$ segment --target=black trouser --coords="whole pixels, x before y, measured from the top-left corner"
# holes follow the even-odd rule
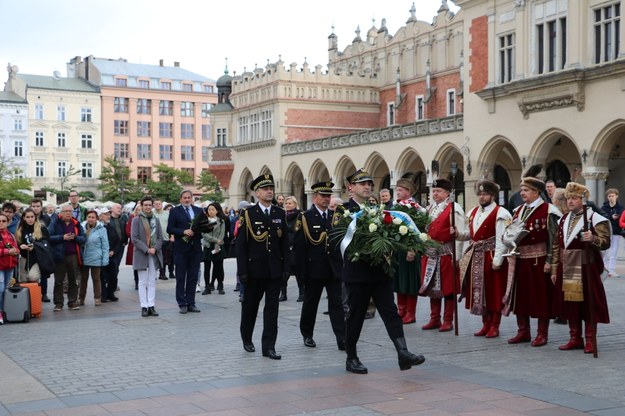
[[[204,247],[204,280],[206,288],[214,284],[216,280],[218,283],[217,290],[223,290],[224,274],[224,266],[223,268],[224,256],[222,251],[216,254],[211,254],[214,248],[213,244],[209,247]],[[210,278],[211,264],[213,269],[212,278]]]
[[[242,341],[246,343],[252,342],[252,336],[261,299],[265,296],[265,302],[263,314],[262,352],[275,348],[275,344],[277,337],[278,327],[277,323],[279,307],[279,297],[281,282],[281,278],[269,279],[248,279],[245,285],[245,294],[242,304],[240,330]]]
[[[341,298],[342,294],[342,287],[340,279],[316,279],[308,278],[306,283],[300,321],[300,329],[301,333],[304,338],[313,337],[318,307],[323,290],[325,287],[328,297],[328,308],[332,329],[336,337],[337,344],[343,344],[345,337],[345,323],[344,312]]]
[[[372,298],[385,325],[389,337],[393,340],[404,337],[403,325],[396,306],[394,302],[394,295],[392,282],[391,278],[374,282],[358,283],[346,282],[345,285],[347,291],[347,295],[349,308],[346,319],[346,335],[345,339],[348,358],[353,358],[357,356],[356,349],[356,345],[360,336],[366,312],[371,298]]]
[[[172,249],[173,249],[173,243],[169,241],[163,241],[162,247],[163,261],[164,265],[159,269],[159,277],[165,277],[166,273],[166,268],[168,269],[170,277],[174,277],[174,269]]]
[[[109,264],[102,268],[101,275],[101,297],[104,299],[110,299],[114,297],[118,284],[118,277],[119,267],[123,254],[123,250],[117,254],[110,258],[109,259]]]

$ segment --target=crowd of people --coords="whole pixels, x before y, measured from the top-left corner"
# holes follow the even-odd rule
[[[277,349],[279,302],[287,300],[288,278],[294,275],[298,284],[297,302],[301,302],[300,330],[305,347],[315,348],[314,330],[319,306],[324,289],[328,300],[327,310],[338,349],[346,352],[346,371],[362,374],[369,372],[356,353],[364,321],[378,312],[397,351],[399,368],[405,370],[425,362],[424,356],[409,352],[403,326],[415,323],[418,297],[429,297],[429,318],[421,330],[457,331],[458,295],[469,312],[482,318],[476,337],[497,338],[502,317],[514,312],[518,329],[508,344],[529,343],[535,348],[547,345],[550,320],[557,319],[569,325],[570,339],[560,350],[582,349],[595,355],[597,324],[610,322],[602,275],[616,277],[615,262],[625,223],[624,209],[618,202],[618,189],[608,189],[603,207],[585,203],[590,197],[587,187],[570,181],[563,190],[540,178],[534,166],[521,178],[520,191],[511,198],[509,211],[499,204],[499,185],[485,178],[476,183],[477,205],[466,212],[454,199],[453,182],[443,178],[433,180],[430,205],[422,207],[414,200],[415,184],[407,178],[398,179],[393,190],[383,189],[374,198],[374,179],[361,168],[347,177],[349,201],[333,197],[333,182],[312,184],[312,207],[303,210],[294,196],[275,195],[272,175],[260,175],[249,185],[258,202],[241,201],[238,208],[225,211],[216,201],[200,208],[194,204],[192,191],[183,190],[175,206],[147,196],[137,202],[134,212],[125,216],[119,203],[93,211],[79,205],[77,192],[71,191],[69,203],[43,212],[42,200],[35,199],[19,214],[14,203],[4,202],[0,216],[0,291],[4,291],[12,280],[40,282],[43,302],[54,302],[54,311],[77,310],[85,304],[90,281],[95,305],[117,301],[119,266],[126,251],[126,263],[132,266],[142,317],[156,316],[156,280],[175,279],[175,294],[180,314],[200,313],[195,295],[224,294],[224,258],[236,256],[236,286],[241,304],[240,334],[244,351],[255,353],[253,335],[260,304],[264,297],[261,344],[262,355],[275,360],[282,358]],[[390,212],[407,203],[429,219],[425,232],[432,244],[423,253],[411,247],[394,253],[392,272],[363,260],[345,261],[339,243],[330,238],[338,217],[351,215],[357,218],[360,211],[374,205]],[[51,248],[49,257],[36,243],[47,240]],[[54,275],[52,300],[48,297],[47,280]],[[530,318],[537,319],[535,337],[531,332]],[[522,232],[511,235],[515,223]]]

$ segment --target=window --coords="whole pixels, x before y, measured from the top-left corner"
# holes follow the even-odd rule
[[[138,83],[138,87],[140,88],[149,89],[149,81],[147,80],[139,80]]]
[[[173,115],[173,101],[167,101],[161,100],[159,103],[159,114],[162,115]]]
[[[58,132],[57,135],[57,147],[66,147],[66,133],[62,132]]]
[[[262,138],[267,139],[271,138],[273,136],[272,129],[272,111],[268,110],[261,112],[261,130]],[[225,141],[224,144],[225,147]]]
[[[126,87],[127,85],[127,79],[123,78],[116,78],[115,81],[115,85],[118,87]]]
[[[214,91],[214,86],[212,85],[203,85],[203,92],[208,93],[213,93]]]
[[[137,159],[143,160],[150,159],[151,159],[151,145],[149,144],[137,144]]]
[[[81,165],[81,177],[84,178],[93,178],[93,162],[82,162]]]
[[[208,162],[209,160],[209,152],[210,148],[206,146],[202,146],[202,161],[204,162]]]
[[[205,140],[210,140],[211,134],[211,129],[209,124],[203,124],[202,126],[201,124],[201,129],[202,139]]]
[[[93,136],[90,134],[82,134],[81,137],[81,148],[86,149],[92,149],[93,147]]]
[[[212,107],[212,104],[210,103],[202,103],[201,106],[201,117],[204,118],[208,118],[209,116],[209,112]]]
[[[248,142],[248,132],[249,128],[248,123],[248,117],[246,116],[241,116],[243,117],[239,117],[238,121],[239,135],[238,139],[239,143],[244,143]]]
[[[160,160],[172,160],[173,158],[173,146],[171,145],[159,145],[159,156]]]
[[[15,119],[14,122],[14,130],[17,131],[21,131],[23,127],[23,120],[21,119]]]
[[[45,162],[41,160],[37,160],[36,162],[35,160],[35,176],[38,177],[44,177],[45,175]]]
[[[17,157],[22,157],[24,154],[23,143],[24,142],[20,140],[16,140],[15,142],[14,140],[14,156]]]
[[[44,118],[44,108],[43,104],[37,103],[39,104],[35,104],[35,119],[39,120],[43,120]]]
[[[173,123],[168,123],[160,122],[159,125],[159,136],[165,138],[169,138],[173,137]]]
[[[61,161],[57,162],[57,176],[61,178],[66,176],[67,174],[67,162],[65,161]]]
[[[387,125],[390,126],[395,124],[395,107],[394,103],[387,103]]]
[[[194,125],[189,123],[181,123],[181,138],[184,139],[193,139],[194,137]]]
[[[216,133],[217,135],[217,146],[220,147],[224,147],[226,146],[227,138],[227,129],[225,128],[218,128]]]
[[[128,135],[128,121],[124,120],[114,120],[114,134],[117,135]]]
[[[60,121],[65,121],[65,106],[63,105],[58,105],[57,108],[57,120]]]
[[[499,63],[498,61],[499,69],[499,84],[511,82],[514,78],[514,64],[515,38],[515,34],[507,34],[499,37]]]
[[[181,146],[181,160],[190,160],[190,161],[194,160],[194,146]]]
[[[92,109],[90,108],[85,107],[81,108],[81,122],[92,122]]]
[[[137,178],[138,182],[142,184],[146,184],[148,180],[152,176],[150,167],[138,167],[137,170]]]
[[[44,132],[40,131],[36,131],[35,134],[35,146],[38,147],[43,147],[44,145]]]
[[[191,102],[181,102],[180,104],[181,112],[181,116],[186,117],[193,117],[194,115],[194,104]]]
[[[415,117],[417,121],[426,119],[425,118],[425,105],[424,96],[422,95],[417,95],[415,101],[415,113],[416,111]]]
[[[114,146],[114,158],[119,159],[127,159],[129,156],[129,144],[125,143],[115,143]]]
[[[171,82],[163,81],[161,81],[160,84],[160,88],[164,90],[171,90]]]
[[[151,107],[152,103],[150,99],[138,99],[137,102],[137,114],[151,114]]]
[[[447,101],[447,116],[451,116],[456,114],[456,91],[454,90],[447,90],[447,95],[446,93]]]
[[[567,29],[567,22],[566,18],[567,8],[567,2],[558,2],[555,0],[550,0],[545,2],[539,3],[534,6],[535,20],[535,26],[536,56],[535,69],[537,74],[542,74],[552,72],[563,69],[566,63]]]
[[[151,134],[151,122],[145,121],[138,121],[137,124],[137,136],[142,137],[149,137]]]
[[[595,52],[594,63],[600,63],[614,60],[618,57],[620,49],[620,2],[602,7],[594,10],[594,36]]]
[[[193,85],[189,83],[182,83],[182,91],[191,92],[193,91]]]
[[[114,112],[117,113],[128,113],[129,98],[115,97],[114,100]]]

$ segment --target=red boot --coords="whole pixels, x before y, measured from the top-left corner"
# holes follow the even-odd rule
[[[582,349],[584,348],[584,344],[583,340],[581,336],[581,321],[569,320],[570,340],[566,344],[559,346],[559,350],[565,351],[569,350]]]
[[[406,312],[406,295],[399,293],[397,293],[397,299],[398,313],[402,320],[403,322]]]
[[[442,303],[442,299],[432,299],[431,297],[430,302],[431,312],[429,321],[426,325],[422,326],[422,330],[428,330],[440,328],[441,324],[441,318],[440,318]]]
[[[483,326],[480,330],[474,333],[474,336],[478,337],[485,336],[488,332],[490,328],[490,314],[489,312],[485,312],[485,313],[482,317]]]
[[[403,324],[411,324],[416,322],[416,314],[417,296],[405,295],[406,302],[405,307],[405,313],[402,320]]]
[[[596,344],[596,334],[597,324],[592,325],[587,321],[585,321],[585,331],[586,343],[584,349],[584,353],[588,354],[592,354],[595,352]]]
[[[456,300],[455,295],[449,298],[445,298],[445,307],[444,311],[443,324],[439,327],[439,332],[447,332],[453,330],[454,309]]]
[[[530,344],[534,347],[538,347],[546,345],[548,340],[548,331],[550,319],[546,318],[538,318],[538,324],[537,335],[535,339]]]
[[[491,320],[490,323],[490,328],[487,334],[486,333],[486,338],[492,338],[499,337],[499,328],[501,320],[501,312],[491,312],[490,315]]]
[[[529,317],[525,316],[517,315],[516,318],[517,319],[518,331],[516,336],[507,340],[508,344],[514,344],[526,342],[531,342],[530,325]]]

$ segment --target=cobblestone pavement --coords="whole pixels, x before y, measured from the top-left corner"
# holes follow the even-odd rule
[[[526,344],[511,346],[505,340],[517,331],[514,316],[503,319],[500,338],[489,340],[472,336],[482,323],[459,305],[459,335],[419,329],[429,316],[429,303],[423,297],[419,299],[417,324],[404,326],[411,351],[426,355],[426,364],[400,373],[393,348],[380,317],[366,321],[358,348],[360,358],[370,371],[369,375],[353,375],[345,372],[345,354],[337,350],[323,302],[319,310],[315,337],[317,348],[305,348],[299,330],[299,311],[294,277],[290,281],[289,300],[280,304],[277,351],[284,356],[280,362],[243,352],[239,335],[240,305],[234,287],[234,259],[226,262],[226,295],[196,295],[201,313],[180,315],[175,301],[173,280],[158,281],[157,306],[160,317],[141,318],[130,267],[121,267],[119,301],[95,307],[91,298],[79,311],[52,312],[52,304],[44,304],[43,316],[26,324],[6,324],[0,328],[0,416],[14,414],[49,415],[294,415],[378,415],[382,414],[437,415],[625,415],[625,307],[622,300],[625,293],[625,278],[609,278],[605,283],[612,323],[598,326],[599,359],[580,351],[560,352],[556,347],[568,340],[568,326],[551,324],[548,346],[534,348]],[[259,347],[262,323],[259,319],[253,340]],[[625,261],[616,269],[625,275]]]

